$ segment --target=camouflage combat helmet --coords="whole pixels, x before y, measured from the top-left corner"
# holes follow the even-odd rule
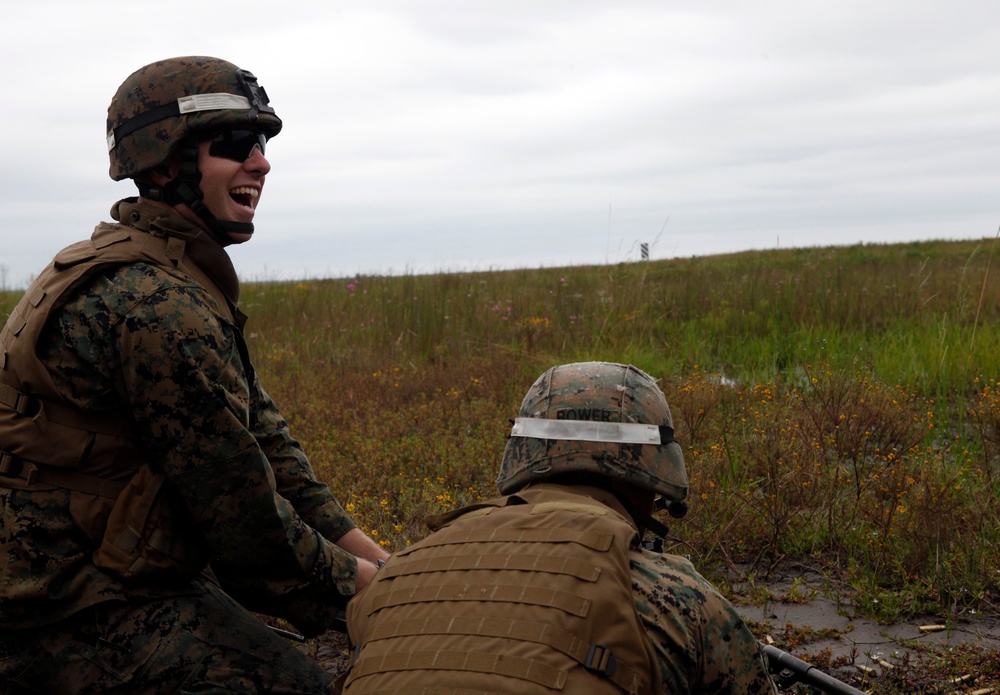
[[[587,472],[658,493],[668,501],[679,503],[687,496],[687,479],[681,448],[673,438],[672,418],[665,398],[652,377],[633,366],[603,362],[586,362],[553,367],[538,378],[525,396],[505,449],[497,481],[500,494],[510,494],[531,483],[569,472]]]
[[[257,132],[268,139],[278,134],[282,124],[253,74],[221,59],[201,55],[166,59],[144,66],[128,77],[118,89],[108,109],[107,136],[111,179],[135,178],[142,196],[170,204],[185,203],[200,216],[220,243],[229,244],[228,232],[253,233],[253,224],[217,220],[203,203],[197,160],[197,143],[200,136],[209,137],[223,130],[241,128]],[[180,155],[181,171],[169,185],[161,187],[153,185],[141,175],[167,162],[175,155]]]
[[[196,133],[240,126],[258,129],[269,138],[278,134],[283,124],[269,105],[266,93],[258,84],[253,74],[221,59],[191,55],[158,61],[137,70],[122,83],[108,108],[107,142],[110,159],[110,175],[115,181],[134,177],[167,161],[180,144]]]

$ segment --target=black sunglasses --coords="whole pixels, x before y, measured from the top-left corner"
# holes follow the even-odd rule
[[[233,129],[220,132],[210,140],[209,151],[210,156],[226,158],[241,163],[245,161],[251,156],[254,147],[259,147],[263,155],[264,153],[267,136],[260,131],[245,129]]]

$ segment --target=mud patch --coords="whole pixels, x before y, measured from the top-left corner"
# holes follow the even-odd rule
[[[837,633],[837,638],[820,638],[802,645],[796,651],[802,653],[814,653],[829,648],[835,656],[870,655],[874,661],[893,654],[900,654],[920,645],[953,646],[965,643],[988,648],[1000,649],[1000,619],[984,616],[976,620],[962,619],[948,623],[933,615],[917,616],[903,623],[884,625],[851,614],[835,602],[827,599],[817,598],[807,604],[773,604],[765,606],[737,606],[737,610],[748,620],[767,625],[779,630],[790,624],[801,630],[810,629],[820,633]],[[926,631],[927,626],[935,626],[934,630]],[[766,639],[767,635],[757,635],[761,639]]]
[[[833,598],[817,589],[823,585],[823,577],[808,573],[787,576],[768,583],[764,589],[733,583],[734,604],[759,639],[810,662],[821,655],[824,663],[837,663],[836,677],[851,676],[851,681],[864,676],[876,678],[888,675],[901,664],[912,663],[931,648],[941,651],[962,647],[971,648],[994,654],[1000,653],[1000,615],[995,612],[969,612],[946,618],[934,614],[914,615],[904,621],[883,624],[860,615],[852,608],[850,595],[845,593]]]

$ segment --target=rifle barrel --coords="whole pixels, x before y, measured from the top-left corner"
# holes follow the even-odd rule
[[[778,673],[779,677],[812,686],[831,695],[867,695],[863,692],[815,668],[806,662],[791,655],[773,646],[761,644],[762,651],[767,659],[770,670]]]

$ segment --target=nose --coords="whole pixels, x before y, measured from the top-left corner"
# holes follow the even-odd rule
[[[252,149],[250,155],[244,163],[244,168],[252,172],[262,175],[266,175],[270,170],[270,163],[265,157],[259,146],[255,145]]]

